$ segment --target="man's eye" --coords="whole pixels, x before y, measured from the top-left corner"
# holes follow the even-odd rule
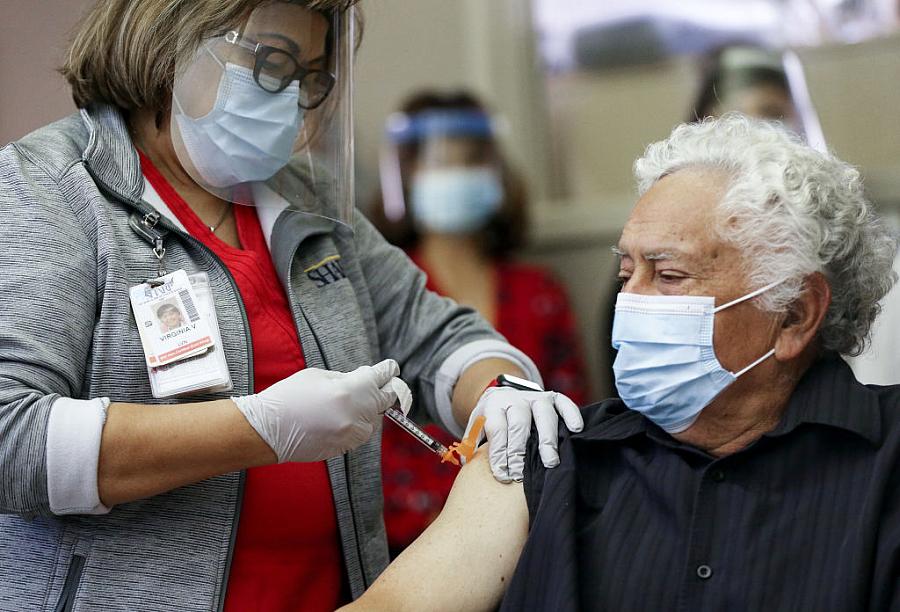
[[[617,282],[620,288],[624,286],[628,281],[630,278],[630,274],[625,274],[621,273],[617,275]]]
[[[666,283],[677,283],[682,281],[686,278],[682,275],[674,273],[666,272],[659,272],[658,276],[660,280]]]

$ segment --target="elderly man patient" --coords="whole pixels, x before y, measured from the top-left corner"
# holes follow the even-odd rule
[[[863,196],[859,173],[833,156],[816,152],[775,125],[729,114],[723,118],[678,127],[666,141],[651,145],[634,166],[641,194],[617,245],[622,286],[616,307],[613,341],[619,352],[614,369],[621,398],[588,407],[582,433],[563,432],[559,467],[544,468],[536,441],[530,442],[523,485],[498,485],[480,456],[462,471],[443,514],[354,605],[357,610],[492,609],[503,597],[502,610],[900,610],[900,387],[868,387],[858,383],[840,356],[862,351],[881,299],[894,282],[891,266],[895,245]]]

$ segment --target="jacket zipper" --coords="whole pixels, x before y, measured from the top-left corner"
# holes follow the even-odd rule
[[[362,545],[360,541],[359,527],[356,515],[356,509],[352,497],[350,466],[350,460],[349,453],[346,453],[343,458],[349,508],[360,572],[364,590],[370,587],[366,575]],[[321,356],[323,368],[328,368],[327,359],[318,336],[300,306],[296,304],[292,294],[288,292],[287,296],[292,313],[298,312],[306,323],[318,351]],[[293,256],[289,265],[287,276],[291,277],[293,266]],[[349,566],[346,570],[349,578]],[[354,585],[350,584],[351,592]]]
[[[211,257],[219,266],[229,280],[241,313],[247,349],[248,377],[249,394],[254,392],[254,363],[252,347],[252,340],[249,330],[249,322],[244,304],[235,280],[230,272],[213,251],[199,240],[177,228],[164,217],[160,216],[157,223],[201,250]],[[231,567],[239,524],[245,487],[246,470],[241,470],[239,476],[238,489],[234,507],[234,514],[224,572],[218,595],[217,612],[223,612],[226,592]],[[155,211],[152,207],[144,206],[142,202],[131,200],[115,192],[99,179],[87,163],[83,165],[100,189],[117,200],[129,206],[146,215]],[[68,610],[57,610],[57,612],[68,612]]]
[[[73,608],[75,596],[79,587],[85,563],[85,556],[76,554],[72,556],[60,597],[54,611],[57,612],[71,612]]]
[[[348,498],[348,503],[354,528],[354,535],[359,563],[361,577],[363,585],[363,591],[367,590],[370,585],[367,578],[362,545],[360,541],[360,531],[357,519],[355,505],[352,493],[352,482],[350,466],[350,457],[349,452],[345,454],[345,474]]]

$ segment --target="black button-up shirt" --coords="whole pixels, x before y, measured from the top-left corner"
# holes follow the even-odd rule
[[[797,386],[779,426],[740,452],[719,459],[678,441],[616,399],[586,408],[584,432],[570,435],[561,428],[559,467],[544,469],[535,445],[530,443],[524,485],[532,522],[529,537],[503,603],[502,610],[812,610],[900,610],[900,387],[863,387],[840,358],[817,361]]]

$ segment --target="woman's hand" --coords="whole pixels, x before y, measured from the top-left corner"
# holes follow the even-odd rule
[[[318,461],[340,455],[361,445],[369,439],[374,429],[374,425],[384,412],[399,400],[393,385],[404,385],[397,377],[400,371],[396,361],[388,359],[373,366],[363,366],[349,373],[344,373],[311,368],[300,371],[257,394],[232,398],[242,413],[259,435],[273,450],[279,463],[291,461]]]
[[[464,435],[468,435],[478,415],[486,416],[484,431],[490,444],[490,457],[491,469],[497,481],[504,483],[522,480],[527,443],[533,418],[539,439],[539,451],[543,464],[550,469],[559,463],[557,450],[558,440],[558,425],[560,416],[570,431],[577,432],[583,428],[583,421],[579,408],[571,399],[562,394],[550,391],[526,391],[509,387],[489,386],[501,373],[521,378],[528,378],[514,363],[502,358],[490,358],[476,361],[461,374],[453,391],[452,403],[454,416],[459,424],[467,423]]]
[[[482,414],[486,416],[484,431],[490,444],[490,464],[494,477],[500,482],[522,481],[527,440],[531,432],[532,419],[539,437],[538,448],[544,466],[551,469],[560,463],[557,450],[558,426],[560,415],[570,432],[579,432],[583,427],[583,420],[579,409],[575,403],[565,395],[556,392],[526,391],[503,387],[491,387],[484,392],[470,417],[466,435],[477,417]]]

